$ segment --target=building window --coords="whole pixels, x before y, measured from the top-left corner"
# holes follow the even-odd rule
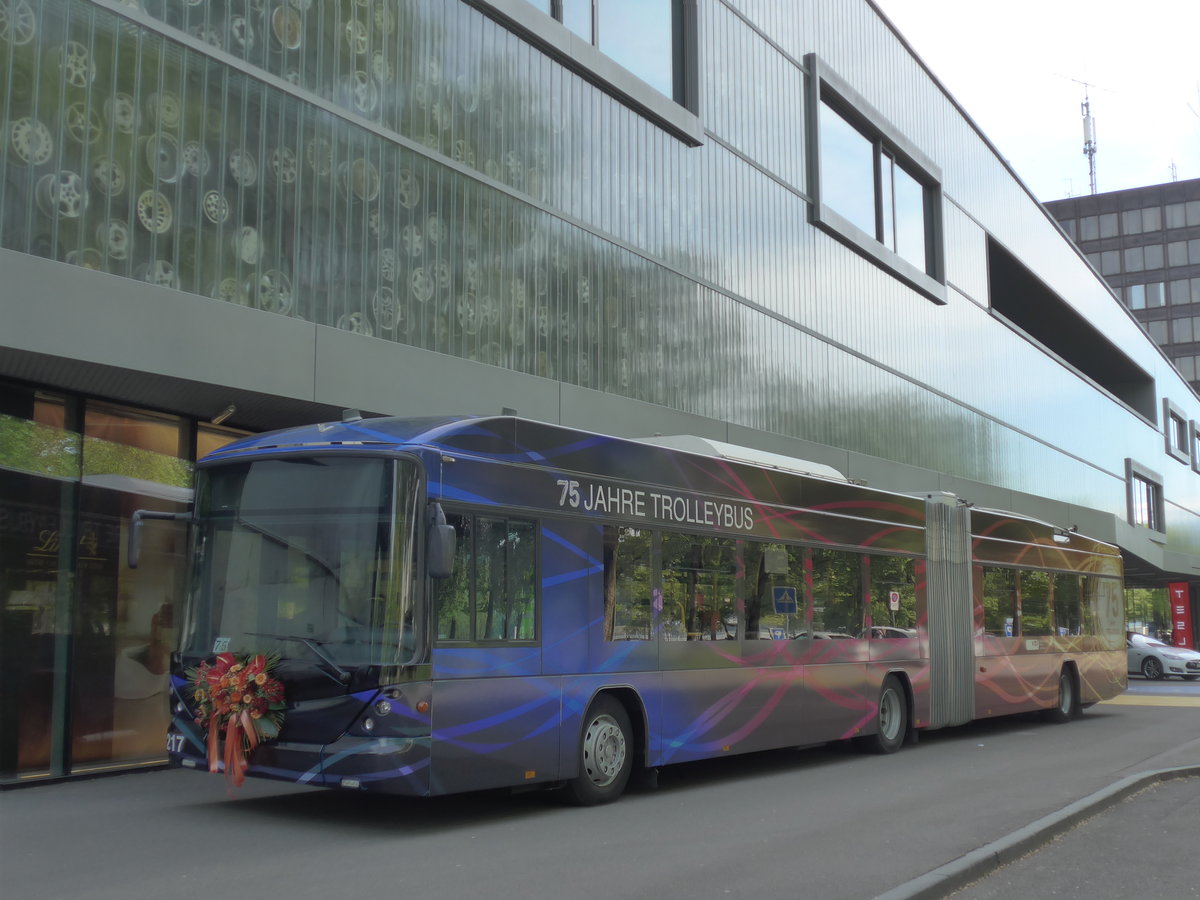
[[[1188,421],[1181,409],[1168,399],[1163,398],[1163,413],[1165,446],[1168,454],[1183,463],[1191,463],[1191,432]]]
[[[1170,299],[1171,304],[1184,304],[1200,302],[1200,278],[1172,280],[1169,287]]]
[[[1126,463],[1128,514],[1129,524],[1161,533],[1165,531],[1162,478],[1156,473],[1127,458]]]
[[[679,3],[674,0],[539,0],[530,0],[531,4],[552,17],[607,56],[663,94],[678,101],[678,45],[677,36],[680,19]]]
[[[1195,420],[1190,420],[1189,425],[1191,467],[1193,471],[1200,473],[1200,424]],[[1194,370],[1195,364],[1195,357],[1191,357],[1192,364]]]
[[[1173,362],[1183,378],[1188,381],[1196,381],[1196,358],[1193,354],[1174,358]]]
[[[808,113],[809,189],[812,199],[810,221],[931,299],[945,303],[944,265],[942,248],[940,170],[856,92],[823,65],[814,53],[805,57],[810,72]]]
[[[1157,320],[1144,323],[1147,332],[1150,337],[1157,345],[1161,346],[1169,343],[1167,330],[1168,320]]]

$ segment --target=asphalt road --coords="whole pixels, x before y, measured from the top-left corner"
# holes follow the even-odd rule
[[[253,780],[231,794],[221,777],[187,770],[157,771],[7,791],[0,795],[0,895],[6,898],[269,897],[328,898],[343,896],[553,898],[873,898],[1139,772],[1200,763],[1200,685],[1131,681],[1131,692],[1065,725],[1050,725],[1033,716],[991,721],[925,735],[919,745],[886,757],[863,755],[841,746],[760,754],[663,769],[657,790],[633,792],[614,805],[590,809],[564,808],[546,793],[488,793],[424,801],[304,788]],[[1142,836],[1118,825],[1095,857],[1114,866],[1142,849]],[[1042,890],[1009,891],[965,896],[1048,896]],[[1192,848],[1194,827],[1179,836]],[[986,878],[969,890],[990,890]]]

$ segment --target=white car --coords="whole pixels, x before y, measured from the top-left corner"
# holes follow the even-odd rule
[[[1129,674],[1140,674],[1151,680],[1158,680],[1168,676],[1175,675],[1189,681],[1200,679],[1200,653],[1186,648],[1174,647],[1153,638],[1133,632],[1127,632],[1127,669]]]

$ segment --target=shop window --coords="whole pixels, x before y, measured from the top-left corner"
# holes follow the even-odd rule
[[[810,221],[933,301],[946,302],[942,242],[940,170],[877,111],[819,60],[814,53],[805,57],[809,70],[808,126]]]

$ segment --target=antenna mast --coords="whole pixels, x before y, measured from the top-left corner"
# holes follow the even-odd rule
[[[1095,159],[1097,151],[1095,120],[1090,111],[1090,101],[1088,93],[1089,85],[1085,82],[1079,82],[1085,86],[1085,99],[1081,105],[1084,139],[1083,154],[1088,158],[1090,183],[1090,191],[1093,195],[1097,193],[1096,166]]]

